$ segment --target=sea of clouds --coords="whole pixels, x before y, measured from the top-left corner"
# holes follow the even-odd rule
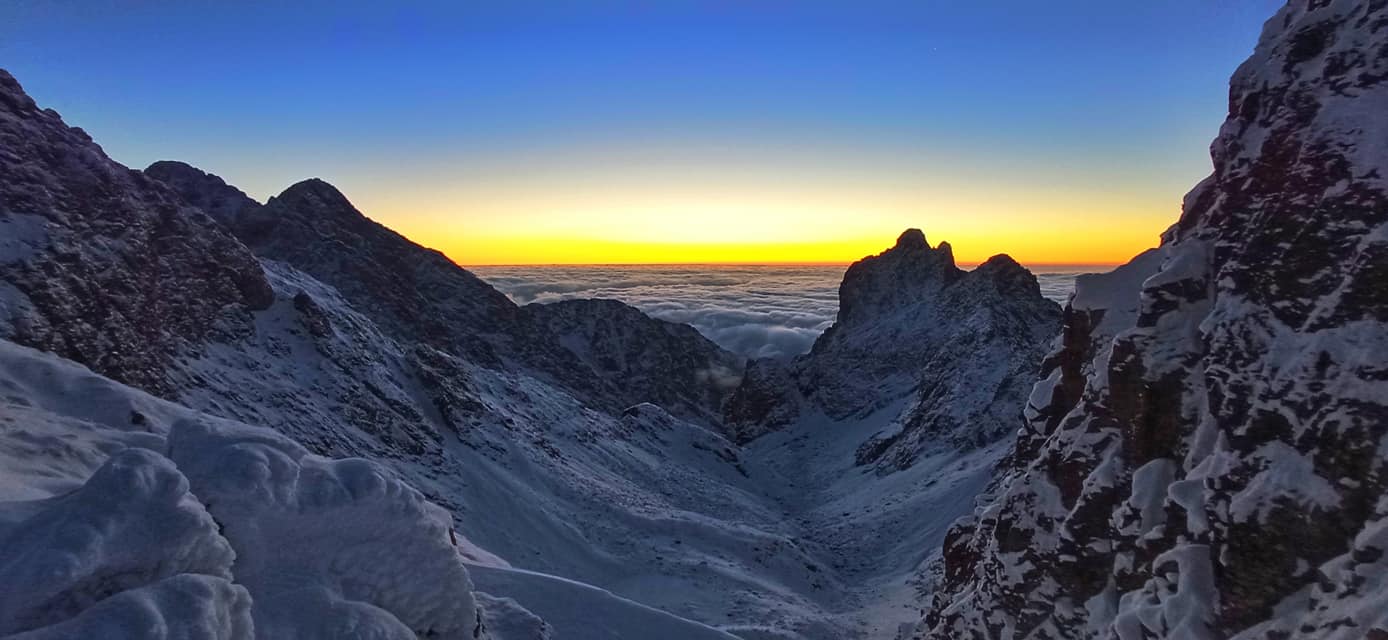
[[[474,272],[520,304],[544,303],[573,298],[608,298],[624,301],[657,318],[690,324],[708,338],[727,349],[744,356],[785,358],[807,352],[819,335],[833,322],[838,308],[838,286],[846,266],[756,265],[662,265],[656,266],[588,265],[580,266],[520,266],[471,268]],[[1063,303],[1073,288],[1074,277],[1082,268],[1037,273],[1043,295]]]

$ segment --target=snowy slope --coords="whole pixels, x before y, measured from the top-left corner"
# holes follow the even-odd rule
[[[1215,172],[1187,195],[1181,219],[1164,235],[1163,245],[1110,275],[1079,280],[1063,334],[1032,397],[1028,420],[986,500],[951,532],[944,553],[944,580],[921,632],[927,638],[1368,638],[1388,636],[1388,591],[1385,587],[1388,454],[1388,153],[1388,6],[1381,2],[1297,0],[1269,20],[1251,58],[1232,76],[1229,115],[1212,147]]]
[[[666,640],[736,640],[736,637],[707,626],[681,619],[591,586],[548,575],[520,570],[481,566],[472,566],[471,571],[479,588],[491,592],[504,593],[544,621],[553,637],[568,640],[643,640],[656,637]]]

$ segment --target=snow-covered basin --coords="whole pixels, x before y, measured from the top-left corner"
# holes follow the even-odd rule
[[[893,418],[901,412],[905,401],[897,401],[860,420],[836,421],[818,413],[806,416],[792,427],[755,440],[745,454],[751,476],[780,479],[766,485],[809,542],[828,551],[834,575],[846,585],[854,597],[834,608],[847,618],[855,619],[866,638],[895,638],[901,626],[918,623],[926,598],[925,569],[936,558],[951,523],[972,511],[976,495],[988,484],[993,466],[1011,442],[1001,442],[970,452],[959,452],[945,446],[924,455],[908,469],[882,474],[873,467],[855,465],[856,449],[875,434],[894,429]]]

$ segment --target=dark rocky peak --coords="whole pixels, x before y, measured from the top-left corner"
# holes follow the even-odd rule
[[[909,228],[902,233],[898,238],[893,248],[902,250],[923,249],[929,249],[929,245],[925,236],[922,230],[914,228]]]
[[[741,358],[710,341],[691,326],[653,318],[631,306],[615,300],[597,299],[575,299],[546,304],[529,304],[522,309],[556,338],[559,343],[600,376],[612,382],[626,404],[653,403],[678,416],[710,426],[721,425],[721,408],[740,380],[743,366]]]
[[[892,248],[849,266],[840,288],[840,309],[836,322],[817,340],[810,353],[784,364],[752,363],[725,411],[730,434],[743,441],[793,423],[807,408],[837,419],[860,417],[893,404],[904,402],[895,434],[866,444],[858,460],[897,468],[909,465],[925,449],[932,446],[975,447],[1009,434],[1048,343],[1059,327],[1060,307],[1042,296],[1034,276],[1007,256],[996,256],[970,273],[956,267],[950,246],[943,242],[932,248],[921,231],[912,229],[902,234]]]
[[[496,362],[495,336],[505,333],[517,323],[518,309],[508,298],[438,252],[419,245],[363,215],[337,188],[317,178],[298,182],[260,207],[245,213],[233,230],[260,256],[288,264],[339,290],[347,301],[394,332],[487,362]]]
[[[966,278],[972,286],[990,287],[1005,296],[1015,296],[1020,299],[1033,299],[1042,298],[1038,281],[1033,273],[1006,254],[997,254],[967,273]]]
[[[0,336],[78,361],[109,377],[159,393],[169,392],[164,370],[173,357],[211,333],[249,331],[245,310],[266,307],[274,298],[260,265],[246,248],[163,183],[112,161],[83,131],[67,126],[55,111],[38,108],[11,75],[0,70],[0,302]]]
[[[840,306],[836,322],[845,324],[861,322],[932,296],[961,277],[964,272],[956,267],[950,246],[946,242],[933,249],[927,242],[924,233],[917,229],[909,229],[902,233],[893,247],[875,256],[867,257],[851,265],[845,274],[839,290]]]
[[[418,245],[364,215],[334,186],[320,178],[311,178],[293,184],[242,220],[236,231],[249,243],[256,245],[269,242],[271,236],[290,230],[305,232],[313,230],[316,235],[334,237],[340,240],[355,238],[361,242],[352,243],[364,247],[375,244],[400,250]]]
[[[180,194],[186,201],[200,209],[229,229],[234,228],[244,213],[258,208],[260,204],[235,187],[228,184],[220,177],[179,161],[162,160],[151,164],[144,170],[145,174],[167,184]]]
[[[17,80],[6,70],[0,68],[0,103],[3,103],[5,110],[14,113],[32,112],[37,110],[36,103],[23,89]]]
[[[321,213],[327,215],[343,216],[350,219],[366,219],[336,187],[319,178],[309,178],[293,184],[271,200],[296,211]]]

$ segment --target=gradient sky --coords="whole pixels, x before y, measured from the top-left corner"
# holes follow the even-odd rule
[[[921,227],[931,241],[950,240],[960,261],[975,262],[1002,251],[1028,263],[1118,263],[1151,245],[1178,214],[1181,196],[1210,170],[1207,148],[1225,114],[1228,76],[1251,51],[1263,22],[1281,3],[1268,0],[1129,2],[756,2],[471,2],[369,6],[350,3],[58,2],[10,0],[0,4],[0,60],[38,101],[92,134],[116,160],[137,168],[159,159],[180,159],[220,175],[262,201],[297,180],[317,175],[339,187],[365,213],[464,264],[847,261],[881,250],[905,227]]]

